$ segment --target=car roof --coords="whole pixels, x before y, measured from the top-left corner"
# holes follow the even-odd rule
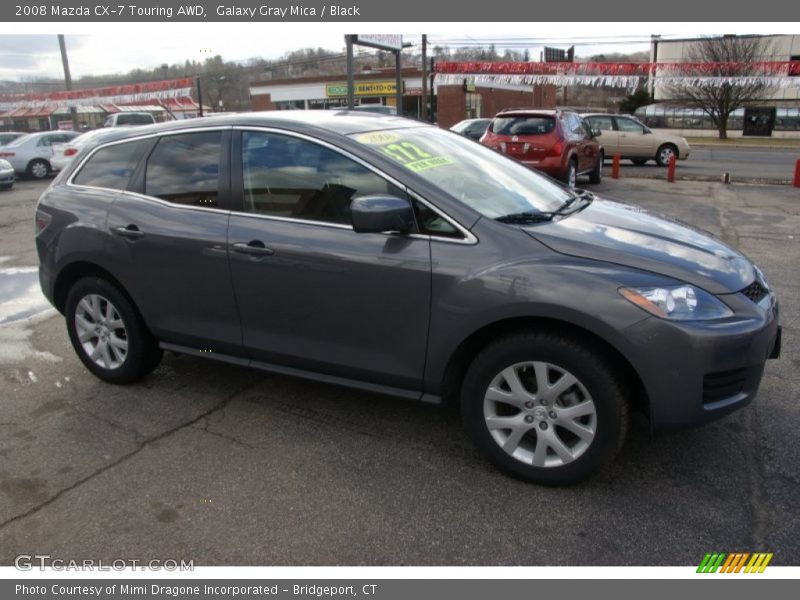
[[[617,114],[618,113],[596,112],[589,113],[579,113],[583,117],[599,116],[618,117],[622,117],[637,118],[633,115],[625,113],[621,113]]]
[[[285,128],[300,131],[312,132],[316,130],[331,131],[342,135],[387,129],[395,129],[415,127],[433,127],[429,124],[397,116],[361,111],[331,110],[282,110],[245,113],[241,113],[173,121],[124,129],[111,135],[102,141],[118,140],[146,135],[222,126],[244,126]]]
[[[555,116],[564,113],[573,113],[574,111],[559,109],[535,108],[513,108],[505,109],[497,113],[496,118],[506,116]]]

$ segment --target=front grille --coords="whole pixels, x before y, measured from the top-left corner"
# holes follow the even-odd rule
[[[767,288],[762,285],[760,281],[757,278],[755,281],[739,292],[743,294],[749,299],[755,303],[760,302],[769,292]]]
[[[712,403],[733,396],[743,391],[745,385],[747,373],[746,367],[728,371],[712,373],[705,375],[703,381],[703,404]]]

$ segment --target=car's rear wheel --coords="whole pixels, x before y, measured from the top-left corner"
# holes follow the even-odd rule
[[[35,179],[44,179],[51,173],[51,167],[49,163],[42,159],[35,159],[28,164],[26,172],[29,177]]]
[[[638,166],[641,166],[647,163],[649,159],[639,158],[635,158],[637,159],[631,159],[632,163]]]
[[[464,379],[461,398],[463,420],[475,443],[498,468],[513,476],[540,484],[561,485],[579,482],[612,460],[621,446],[627,429],[627,402],[614,373],[599,353],[580,343],[555,334],[530,332],[502,338],[486,347],[473,361]]]
[[[602,172],[604,161],[604,153],[601,151],[599,155],[599,158],[595,167],[591,172],[589,176],[590,178],[590,183],[595,184],[601,183],[602,179]]]
[[[576,187],[577,179],[577,169],[578,167],[577,160],[573,158],[569,160],[567,171],[565,175],[563,180],[566,185],[571,189]]]
[[[86,277],[75,283],[68,293],[65,312],[69,337],[81,361],[98,378],[112,383],[123,384],[134,382],[153,370],[159,364],[162,354],[157,342],[148,331],[130,301],[116,286],[104,279],[97,277]]]
[[[677,148],[671,144],[664,144],[660,146],[656,154],[656,161],[658,165],[663,167],[668,166],[671,157],[674,156],[677,160],[678,154]]]

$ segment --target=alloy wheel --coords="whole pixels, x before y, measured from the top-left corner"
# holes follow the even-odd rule
[[[534,361],[514,364],[504,369],[493,378],[484,395],[483,413],[486,426],[492,438],[503,451],[520,462],[537,467],[547,468],[564,466],[578,459],[591,445],[597,431],[597,411],[594,401],[585,386],[573,375],[561,367],[546,362]]]
[[[117,308],[106,298],[98,294],[90,294],[85,296],[78,302],[75,312],[75,327],[80,345],[88,357],[96,364],[104,369],[113,370],[122,366],[128,354],[128,333],[124,322]]]

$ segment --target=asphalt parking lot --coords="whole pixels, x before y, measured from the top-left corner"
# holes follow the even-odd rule
[[[45,554],[64,559],[185,559],[204,565],[693,565],[708,551],[774,551],[773,565],[800,565],[800,445],[798,441],[800,386],[800,190],[784,186],[725,186],[714,183],[623,179],[596,186],[594,191],[651,208],[710,230],[757,261],[779,293],[784,329],[782,358],[769,363],[755,404],[705,428],[652,438],[644,419],[634,419],[626,446],[614,467],[587,483],[571,488],[542,488],[499,475],[472,447],[453,412],[386,397],[277,376],[195,358],[167,355],[159,368],[141,384],[119,388],[98,381],[85,370],[70,347],[62,319],[51,310],[29,319],[2,322],[39,301],[34,274],[33,207],[45,184],[22,181],[0,198],[0,321],[0,564],[11,564],[17,554]],[[25,300],[20,306],[2,304],[12,292]],[[15,275],[22,293],[1,277]]]

